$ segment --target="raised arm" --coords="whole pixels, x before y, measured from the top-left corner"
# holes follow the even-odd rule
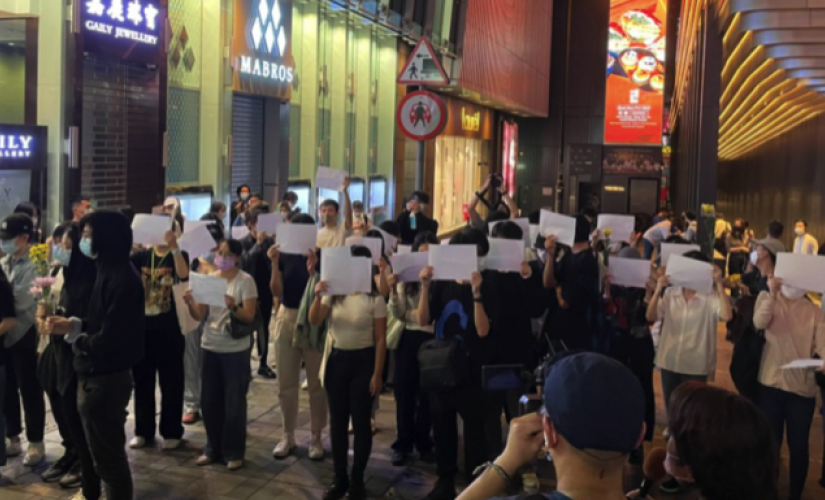
[[[350,179],[348,176],[344,181],[343,187],[344,209],[344,224],[346,230],[351,231],[353,227],[353,213],[352,206],[349,194],[348,189],[350,185]]]

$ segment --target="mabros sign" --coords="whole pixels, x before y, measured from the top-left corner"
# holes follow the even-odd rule
[[[233,88],[237,91],[287,100],[291,97],[292,84],[295,76],[291,45],[292,39],[292,0],[235,0],[234,25],[232,44]]]

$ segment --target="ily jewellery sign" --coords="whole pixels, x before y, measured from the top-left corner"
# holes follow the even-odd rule
[[[21,169],[40,169],[46,167],[46,127],[0,124],[0,168]]]

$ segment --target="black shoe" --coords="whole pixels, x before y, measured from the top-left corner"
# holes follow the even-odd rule
[[[359,480],[353,479],[349,488],[347,492],[347,498],[350,500],[366,500],[367,496],[365,486],[363,480]]]
[[[406,452],[398,450],[394,450],[392,456],[392,465],[396,467],[401,467],[407,465],[409,461],[409,454]]]
[[[819,481],[819,485],[823,488],[825,488],[825,476],[823,476]]]
[[[433,451],[427,451],[425,452],[419,452],[419,460],[424,463],[428,464],[432,464],[436,463],[436,457]]]
[[[349,486],[348,481],[341,481],[337,480],[323,493],[323,500],[341,500],[346,497]]]
[[[670,478],[670,479],[662,483],[659,487],[660,491],[664,493],[672,494],[676,494],[681,490],[681,486],[679,482],[674,478]]]
[[[423,499],[426,500],[455,500],[456,496],[454,483],[443,482],[440,480],[436,482],[434,489]]]
[[[276,378],[276,374],[275,373],[272,369],[265,365],[264,365],[260,367],[258,371],[258,375],[264,378],[270,379],[274,379]]]
[[[66,454],[59,459],[40,476],[44,482],[53,482],[58,480],[61,478],[70,470],[77,460],[73,455]]]
[[[82,483],[82,468],[79,459],[64,476],[60,479],[59,484],[62,488],[67,489],[71,489],[80,487]]]

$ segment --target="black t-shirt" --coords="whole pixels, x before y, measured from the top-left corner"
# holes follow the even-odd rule
[[[302,255],[281,254],[279,258],[279,269],[282,274],[283,290],[281,300],[281,304],[285,307],[292,309],[298,309],[304,293],[309,277],[307,269],[307,257]]]
[[[162,256],[157,255],[153,250],[145,250],[133,253],[131,259],[140,276],[144,287],[145,303],[146,329],[150,331],[175,331],[179,333],[180,328],[178,320],[172,288],[175,284],[179,283],[175,267],[175,258],[171,251]],[[183,253],[184,259],[188,262],[187,254]]]
[[[559,307],[554,318],[553,325],[555,331],[551,332],[555,337],[563,340],[569,349],[592,349],[592,343],[596,330],[600,304],[598,262],[592,251],[587,250],[577,253],[568,253],[557,263],[556,272],[556,278],[561,291],[561,296],[568,307]]]
[[[526,280],[518,273],[509,272],[489,271],[490,279],[495,288],[499,302],[499,320],[491,333],[491,337],[494,350],[492,362],[498,364],[523,364],[529,370],[534,363],[534,343],[532,334],[531,309],[532,302],[541,291],[535,284],[533,277]]]
[[[753,271],[742,275],[741,280],[742,284],[748,287],[750,295],[756,297],[763,291],[769,291],[768,280],[768,276],[762,276],[758,268],[754,266]]]
[[[435,325],[436,335],[448,339],[459,337],[464,341],[467,349],[472,379],[480,382],[481,366],[491,361],[493,348],[490,337],[482,338],[478,336],[475,325],[475,307],[471,284],[458,284],[454,281],[435,281],[431,286],[429,295],[430,315]],[[499,300],[493,277],[489,271],[482,272],[483,280],[481,290],[483,305],[488,318],[491,333],[495,328],[499,320]]]
[[[15,302],[13,289],[7,281],[0,282],[0,321],[7,318],[16,318]],[[0,339],[0,366],[5,365],[7,356],[2,336]]]

